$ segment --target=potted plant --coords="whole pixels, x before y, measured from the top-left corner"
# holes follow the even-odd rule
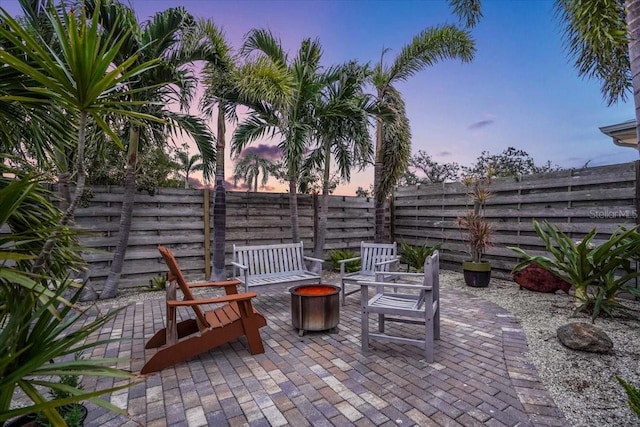
[[[485,208],[487,200],[493,195],[488,187],[492,184],[493,171],[489,169],[485,177],[466,177],[463,181],[467,189],[467,193],[472,203],[472,208],[467,210],[466,216],[457,218],[457,223],[469,247],[469,252],[471,259],[463,262],[463,272],[466,285],[473,287],[487,287],[491,277],[491,263],[482,259],[486,250],[491,244],[492,228],[485,216]]]

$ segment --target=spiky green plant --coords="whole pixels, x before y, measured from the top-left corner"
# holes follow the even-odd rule
[[[354,258],[358,256],[354,251],[343,249],[337,249],[330,252],[330,258],[334,271],[340,271],[340,266],[339,261]],[[360,269],[361,264],[359,260],[358,260],[345,263],[345,272],[349,273],[357,271]]]
[[[58,225],[62,213],[50,201],[54,196],[38,184],[37,177],[19,175],[18,171],[12,171],[16,178],[0,177],[0,229],[9,230],[0,234],[0,340],[0,424],[11,418],[39,411],[54,425],[63,425],[64,421],[56,408],[60,406],[86,400],[119,413],[123,411],[106,401],[96,398],[102,394],[112,392],[130,385],[88,392],[50,380],[50,376],[75,375],[91,375],[133,379],[130,373],[102,365],[113,363],[116,359],[73,360],[72,355],[112,341],[87,341],[88,337],[116,316],[117,311],[86,322],[86,313],[77,312],[75,304],[81,291],[68,276],[69,271],[83,266],[73,229]],[[46,242],[52,239],[56,240],[47,262],[39,273],[32,273],[33,265]],[[22,408],[10,409],[12,399],[19,388],[33,403]],[[42,388],[65,391],[71,395],[60,399],[50,399],[42,392]],[[0,172],[8,171],[0,163]]]
[[[417,272],[422,272],[424,267],[425,260],[432,255],[434,251],[439,249],[443,245],[440,243],[430,247],[425,241],[425,244],[421,246],[417,246],[411,245],[406,242],[400,242],[400,262],[407,265],[409,269],[413,268]]]
[[[628,230],[620,226],[606,241],[598,245],[592,243],[598,231],[594,228],[580,241],[575,242],[556,226],[546,222],[540,223],[534,220],[533,224],[537,234],[542,240],[550,256],[531,256],[520,248],[509,247],[522,257],[523,261],[514,267],[514,271],[518,271],[529,263],[534,262],[572,285],[579,303],[576,311],[591,313],[593,321],[600,315],[613,316],[615,311],[626,312],[625,307],[617,301],[618,294],[623,291],[628,292],[635,296],[640,296],[640,290],[628,284],[632,279],[640,276],[640,272],[632,268],[631,261],[640,259],[640,233],[634,228]]]
[[[617,381],[621,384],[627,394],[629,406],[638,417],[640,417],[640,390],[633,386],[628,383],[620,377],[616,376]]]

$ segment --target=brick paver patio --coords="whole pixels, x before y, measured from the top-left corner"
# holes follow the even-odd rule
[[[111,402],[128,410],[131,420],[91,405],[86,426],[144,425],[149,426],[315,426],[460,426],[560,426],[568,424],[539,379],[535,368],[526,356],[527,344],[523,330],[509,312],[484,299],[454,290],[443,290],[441,296],[442,318],[441,340],[436,342],[436,363],[429,365],[424,360],[422,350],[416,347],[372,342],[372,350],[367,356],[360,353],[360,324],[358,296],[352,296],[342,308],[338,333],[311,332],[300,338],[290,323],[290,297],[285,287],[260,293],[254,304],[267,317],[268,325],[261,330],[266,353],[254,356],[247,351],[245,338],[148,377],[145,381],[110,397]],[[130,304],[102,333],[101,337],[134,338],[94,351],[102,356],[133,358],[122,366],[137,373],[151,353],[144,350],[144,339],[164,325],[164,300],[159,299]],[[408,335],[421,333],[421,326],[389,323],[387,328],[397,328]],[[85,377],[85,390],[95,389],[96,381]],[[97,387],[112,386],[112,381],[101,379]]]

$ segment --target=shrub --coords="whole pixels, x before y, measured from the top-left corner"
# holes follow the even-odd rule
[[[345,250],[337,249],[330,252],[330,258],[334,271],[340,271],[340,264],[337,262],[348,259],[357,258],[358,254],[350,250]],[[354,272],[360,270],[361,263],[359,259],[345,263],[345,271],[349,273]]]
[[[627,311],[616,299],[619,292],[625,291],[640,297],[640,290],[626,284],[632,279],[640,276],[640,272],[634,271],[631,266],[631,259],[639,260],[640,256],[640,234],[634,229],[628,230],[620,226],[603,244],[596,245],[592,242],[596,234],[595,228],[580,241],[575,242],[553,225],[546,222],[541,224],[534,220],[534,227],[538,235],[543,241],[551,257],[543,256],[531,256],[521,249],[512,247],[524,260],[513,268],[514,272],[533,262],[571,284],[575,289],[575,295],[579,302],[578,311],[590,313],[594,321],[601,314],[612,316],[614,311]]]
[[[425,260],[443,245],[440,243],[434,246],[428,246],[426,243],[422,246],[412,246],[405,242],[401,242],[400,247],[400,262],[408,265],[409,269],[414,268],[418,273],[423,271]]]

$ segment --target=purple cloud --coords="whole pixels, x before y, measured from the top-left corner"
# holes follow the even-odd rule
[[[263,158],[274,160],[279,160],[282,156],[279,148],[276,146],[264,144],[258,144],[260,145],[247,147],[240,155],[240,159],[249,153],[253,153]]]
[[[490,125],[494,123],[494,120],[490,119],[485,119],[487,120],[482,120],[471,124],[468,127],[469,130],[474,130],[482,128]]]

